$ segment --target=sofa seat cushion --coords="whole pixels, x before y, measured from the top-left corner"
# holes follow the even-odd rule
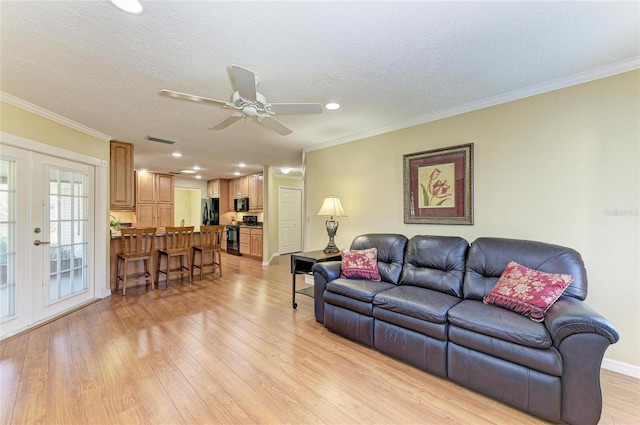
[[[458,298],[438,291],[414,286],[403,285],[380,292],[375,295],[373,302],[376,307],[412,317],[434,323],[446,323],[448,310],[462,300]]]
[[[436,323],[427,321],[403,314],[380,308],[373,306],[372,316],[376,319],[376,324],[385,323],[418,333],[424,336],[434,338],[446,342],[448,338],[448,323]]]
[[[488,335],[506,341],[530,347],[544,349],[552,347],[552,339],[543,323],[535,322],[515,312],[474,300],[464,300],[450,309],[448,313],[449,324],[482,334]]]
[[[394,284],[382,281],[375,281],[360,279],[353,279],[339,278],[327,283],[325,291],[340,295],[360,301],[372,303],[374,296],[382,291],[396,287],[396,285]]]
[[[554,376],[562,376],[563,368],[562,358],[558,350],[554,347],[547,349],[534,348],[521,345],[499,339],[452,325],[450,325],[448,333],[450,341],[464,347],[480,352]]]

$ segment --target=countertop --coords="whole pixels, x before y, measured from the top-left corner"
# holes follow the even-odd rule
[[[259,229],[263,229],[263,224],[261,223],[257,225],[250,225],[238,224],[234,225],[242,228]],[[113,239],[120,239],[121,236],[119,231],[115,232],[111,232],[110,238]],[[157,233],[156,236],[165,236],[165,233]],[[194,230],[194,234],[198,234],[201,232],[198,230]],[[222,226],[224,226],[231,225],[229,224],[225,225]]]

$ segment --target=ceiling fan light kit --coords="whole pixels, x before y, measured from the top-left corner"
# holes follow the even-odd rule
[[[273,130],[282,135],[291,134],[291,130],[272,115],[285,114],[315,114],[323,112],[323,105],[315,103],[277,103],[269,104],[261,93],[257,92],[257,85],[261,82],[252,70],[236,65],[231,65],[237,90],[231,96],[232,101],[228,102],[165,89],[160,90],[160,95],[191,101],[209,103],[237,110],[209,128],[220,131],[244,117],[256,118],[256,121],[264,126]]]

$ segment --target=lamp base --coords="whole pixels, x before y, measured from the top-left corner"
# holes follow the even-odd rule
[[[339,253],[340,251],[335,244],[333,246],[329,246],[329,245],[322,251],[327,254],[334,253]]]
[[[339,226],[338,222],[332,218],[326,221],[326,227],[329,238],[329,242],[327,246],[323,251],[325,253],[337,253],[341,251],[337,247],[334,242],[334,238],[337,232],[338,226]]]

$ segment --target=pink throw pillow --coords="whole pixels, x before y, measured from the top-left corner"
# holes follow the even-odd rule
[[[341,272],[341,277],[344,277],[354,279],[364,279],[376,281],[380,281],[381,277],[378,271],[377,264],[377,248],[369,248],[371,249],[359,250],[341,250],[342,259]]]
[[[483,303],[496,305],[519,313],[537,322],[542,322],[548,309],[558,299],[573,280],[573,276],[569,274],[553,274],[531,269],[512,261],[509,262],[494,288],[483,299]]]

